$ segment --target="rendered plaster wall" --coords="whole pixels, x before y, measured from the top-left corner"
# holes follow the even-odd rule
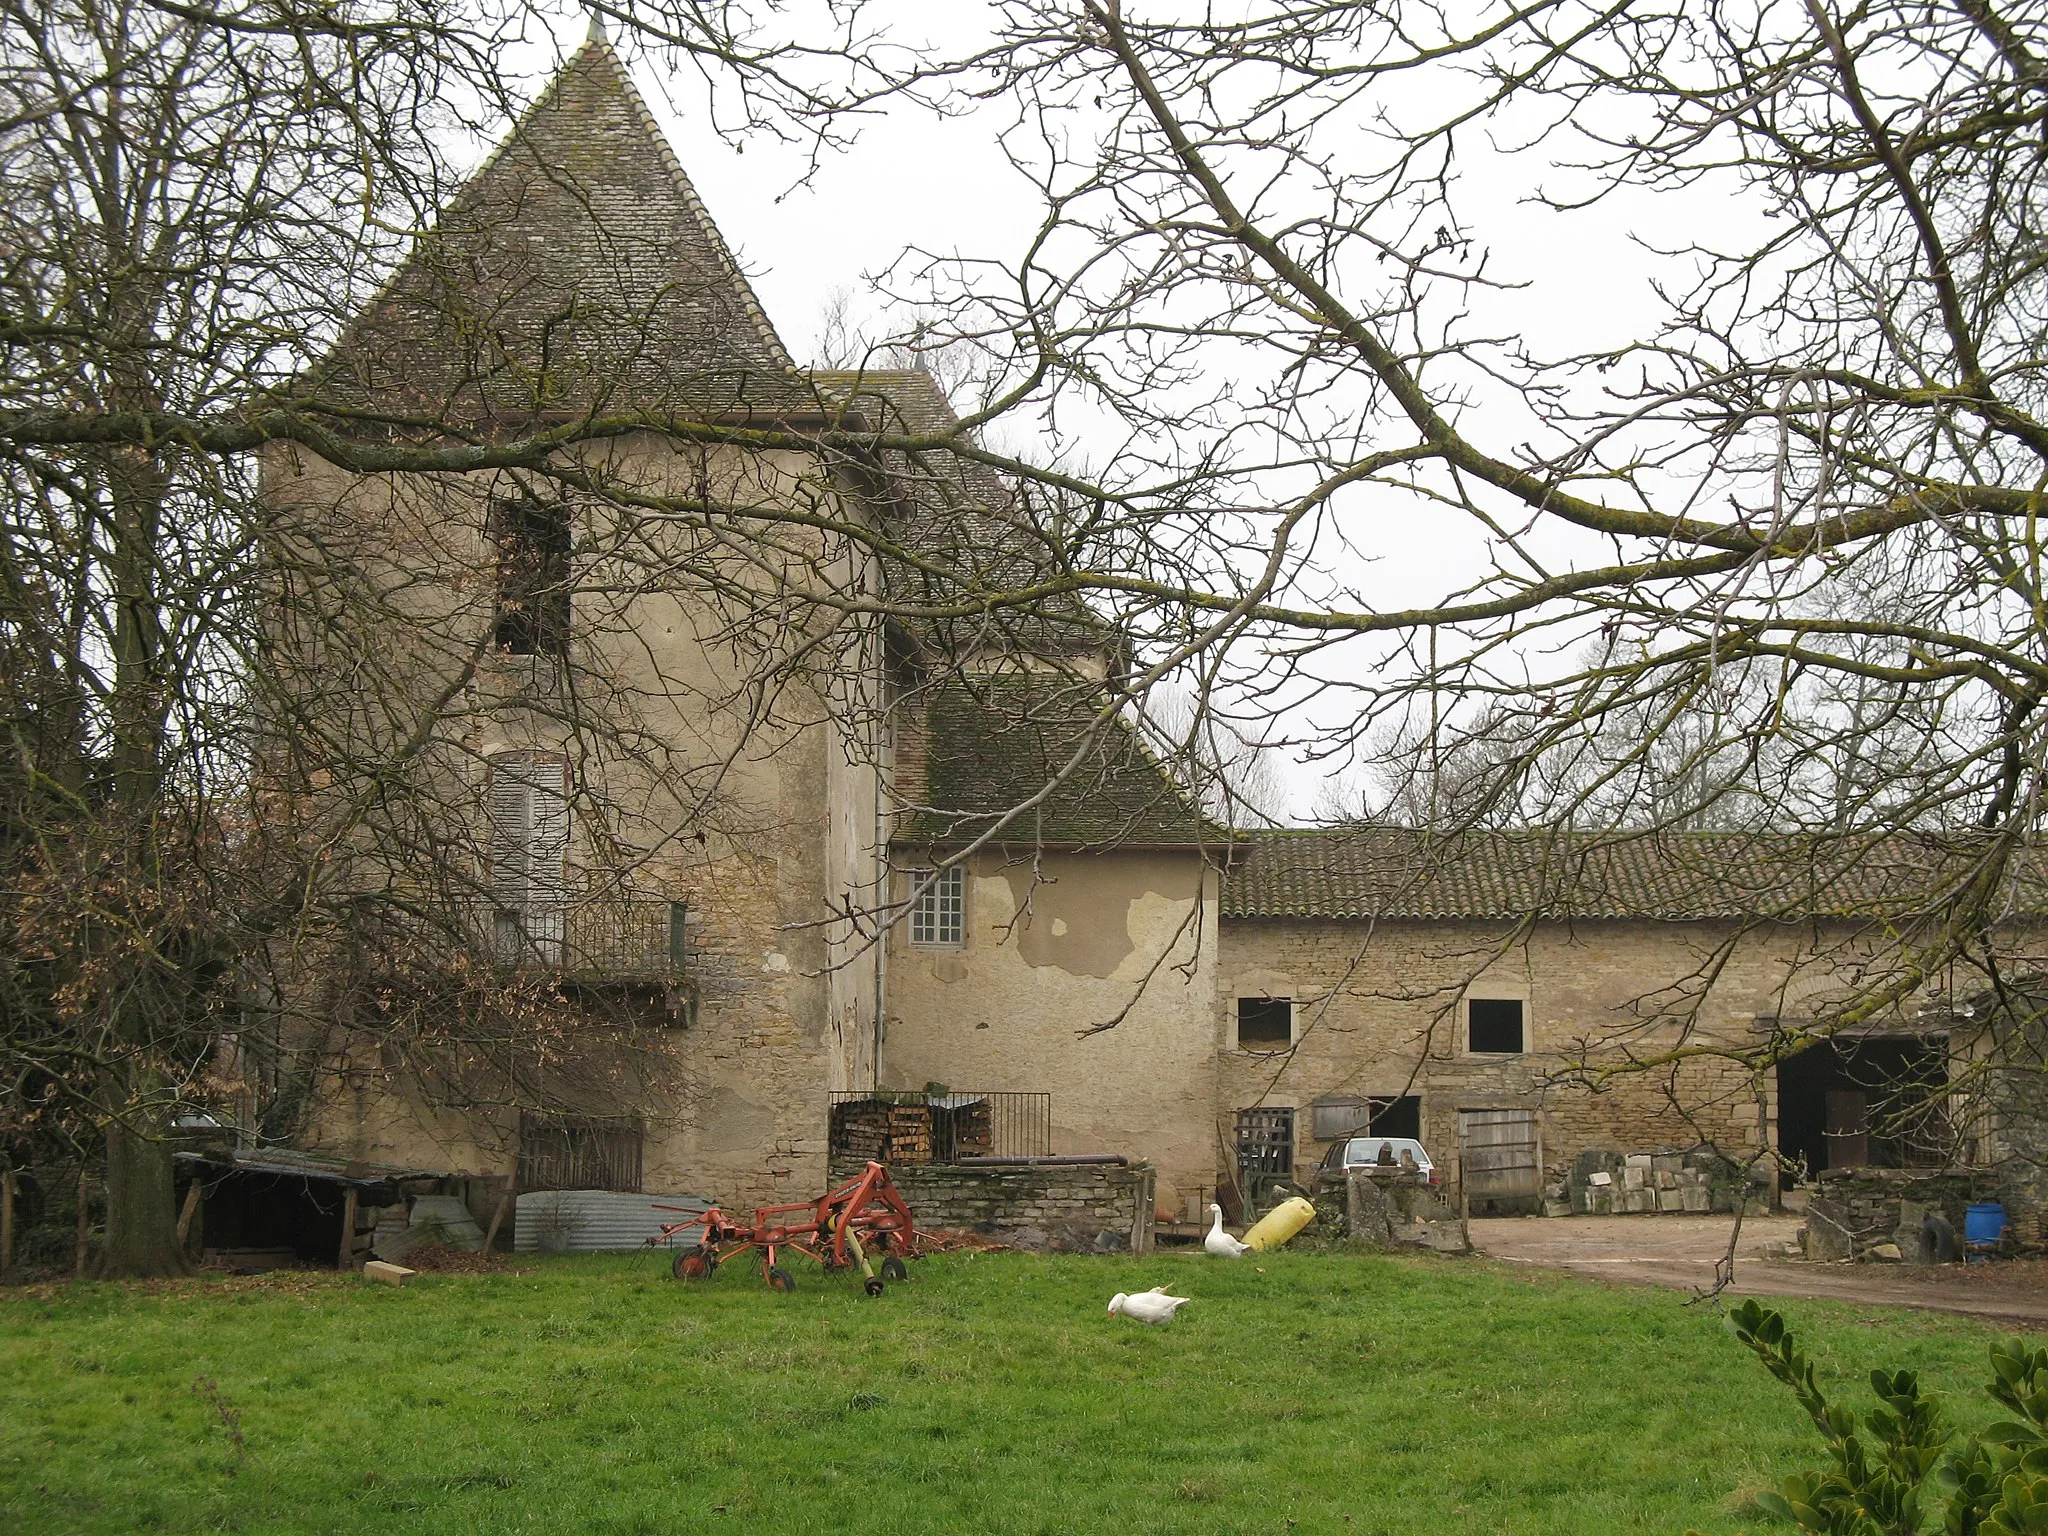
[[[1216,1154],[1211,1120],[1217,1050],[1215,874],[1196,853],[1135,851],[1007,857],[992,851],[974,856],[967,880],[966,944],[955,951],[912,947],[901,924],[892,935],[881,1076],[886,1085],[916,1088],[935,1081],[959,1091],[1038,1091],[1051,1093],[1054,1153],[1120,1152],[1156,1165],[1160,1202],[1176,1209],[1183,1193],[1211,1183]],[[908,868],[916,858],[899,848],[898,864]],[[1083,1033],[1114,1019],[1114,1028]]]
[[[1676,1068],[1615,1077],[1594,1094],[1569,1070],[1583,1058],[1605,1063],[1703,1041],[1754,1044],[1757,1016],[1797,1015],[1798,999],[1784,990],[1804,949],[1800,930],[1779,929],[1745,938],[1726,958],[1716,954],[1728,931],[1712,923],[1591,922],[1538,925],[1524,938],[1506,924],[1233,919],[1222,931],[1220,1113],[1262,1105],[1298,1107],[1298,1166],[1319,1160],[1329,1143],[1313,1140],[1311,1106],[1319,1098],[1421,1096],[1422,1140],[1450,1184],[1457,1178],[1459,1110],[1525,1107],[1536,1111],[1546,1182],[1560,1180],[1583,1150],[1689,1148],[1708,1141],[1741,1160],[1762,1149],[1771,1124],[1773,1090],[1740,1066],[1707,1056]],[[1490,1056],[1467,1051],[1461,995],[1523,1000],[1527,1053]],[[1235,1005],[1244,995],[1293,998],[1296,1037],[1291,1051],[1235,1049]],[[1796,975],[1795,989],[1819,990],[1823,976]],[[1682,1007],[1690,1026],[1655,1016]],[[1711,968],[1711,986],[1682,985]]]
[[[698,1005],[687,1027],[641,1027],[600,1045],[571,1039],[543,1108],[638,1117],[645,1123],[644,1184],[648,1190],[711,1195],[738,1205],[823,1189],[827,1090],[866,1081],[875,1037],[876,970],[853,925],[833,914],[869,908],[877,885],[875,761],[863,734],[874,713],[860,693],[871,658],[857,635],[841,645],[847,676],[823,696],[801,670],[776,689],[773,718],[755,719],[750,677],[783,656],[736,651],[723,614],[676,576],[595,558],[579,565],[569,662],[575,686],[533,686],[533,658],[487,659],[444,707],[435,752],[450,804],[479,814],[491,757],[504,750],[563,751],[572,762],[571,886],[613,878],[638,898],[688,902]],[[352,480],[324,464],[270,465],[268,483],[311,515],[346,525],[364,570],[386,573],[392,609],[410,617],[412,701],[387,710],[395,733],[432,708],[491,621],[493,594],[483,514],[493,487],[482,478],[427,488],[394,480]],[[469,1172],[506,1173],[516,1154],[517,1104],[463,1113],[432,1108],[449,1094],[358,1039],[322,1090],[307,1144],[359,1157]],[[620,450],[609,471],[643,490],[697,494],[704,475],[735,501],[795,500],[816,467],[797,456],[720,454],[706,467],[655,444]],[[576,548],[611,549],[613,533],[578,524]],[[318,977],[285,1005],[317,1016]],[[361,758],[374,762],[385,748],[371,727]],[[382,877],[358,854],[355,876]],[[398,633],[365,642],[399,646]]]

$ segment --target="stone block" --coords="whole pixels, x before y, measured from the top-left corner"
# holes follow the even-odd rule
[[[1657,1192],[1658,1210],[1662,1212],[1679,1212],[1685,1210],[1684,1192],[1674,1188],[1662,1189]]]
[[[1638,1191],[1648,1187],[1650,1175],[1649,1169],[1631,1166],[1624,1169],[1623,1176],[1623,1186],[1630,1191]]]
[[[1679,1187],[1677,1170],[1657,1169],[1654,1173],[1655,1187],[1660,1191],[1673,1191]]]
[[[362,1274],[365,1279],[400,1288],[417,1273],[413,1270],[396,1264],[372,1259],[364,1264]]]
[[[1654,1154],[1651,1159],[1652,1167],[1657,1173],[1674,1175],[1683,1169],[1685,1160],[1682,1154]]]
[[[1573,1214],[1573,1207],[1569,1201],[1558,1199],[1544,1199],[1542,1209],[1544,1217],[1561,1217]]]
[[[1832,1200],[1817,1198],[1809,1202],[1803,1236],[1806,1253],[1809,1259],[1828,1262],[1848,1259],[1854,1256],[1854,1238],[1846,1209]]]
[[[1903,1261],[1904,1255],[1898,1244],[1888,1241],[1875,1244],[1866,1250],[1865,1257],[1874,1261],[1897,1263]]]
[[[1679,1190],[1683,1209],[1688,1212],[1699,1213],[1708,1213],[1711,1207],[1711,1196],[1709,1190],[1699,1185]]]
[[[1653,1160],[1650,1154],[1630,1154],[1623,1159],[1624,1170],[1634,1170],[1646,1173],[1652,1169]]]

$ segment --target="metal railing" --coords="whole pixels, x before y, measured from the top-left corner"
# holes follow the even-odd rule
[[[829,1096],[829,1150],[834,1157],[863,1157],[886,1163],[953,1163],[972,1157],[1037,1157],[1051,1154],[1051,1093],[1043,1092],[876,1091],[834,1091]]]
[[[554,970],[573,977],[660,980],[680,975],[689,968],[686,910],[682,903],[655,899],[616,898],[519,907],[487,906],[483,914],[487,949],[495,962],[516,967]]]

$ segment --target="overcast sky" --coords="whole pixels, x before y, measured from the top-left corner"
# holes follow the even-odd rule
[[[975,116],[942,120],[910,104],[864,119],[853,147],[831,152],[806,182],[807,150],[758,133],[727,137],[713,126],[696,82],[642,58],[633,69],[707,207],[749,272],[768,313],[799,362],[816,361],[822,317],[835,288],[854,289],[857,308],[877,312],[869,282],[909,248],[1001,259],[1020,250],[1041,213],[1032,186],[1006,162],[995,140],[1008,112],[998,104]],[[1692,231],[1743,218],[1749,212],[1709,195],[1639,195],[1593,211],[1563,215],[1528,200],[1556,148],[1493,153],[1469,140],[1462,164],[1461,216],[1490,255],[1490,273],[1527,285],[1509,296],[1477,296],[1473,327],[1488,334],[1524,336],[1536,351],[1555,355],[1613,345],[1646,335],[1656,310],[1648,283],[1657,263],[1638,244],[1679,245]],[[1377,605],[1405,607],[1463,586],[1482,563],[1470,526],[1447,532],[1409,507],[1397,507],[1351,536],[1363,554],[1350,578]],[[972,5],[939,7],[906,4],[912,26],[943,15],[957,42],[981,12]],[[1306,811],[1316,797],[1322,770],[1294,767],[1286,773],[1297,811]],[[1522,432],[1512,397],[1479,402],[1499,437]],[[581,42],[581,24],[563,43]]]

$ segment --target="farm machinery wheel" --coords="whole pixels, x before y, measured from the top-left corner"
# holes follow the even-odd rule
[[[880,1268],[882,1280],[898,1282],[907,1281],[908,1271],[902,1259],[893,1254],[883,1259]]]
[[[765,1273],[765,1282],[771,1290],[790,1292],[795,1289],[793,1277],[785,1270],[778,1266],[770,1266]]]
[[[884,1281],[877,1277],[869,1277],[864,1282],[864,1290],[869,1297],[879,1297],[884,1293],[885,1287]]]
[[[672,1263],[672,1273],[676,1279],[686,1281],[712,1278],[717,1268],[717,1259],[714,1251],[704,1244],[678,1251]]]

